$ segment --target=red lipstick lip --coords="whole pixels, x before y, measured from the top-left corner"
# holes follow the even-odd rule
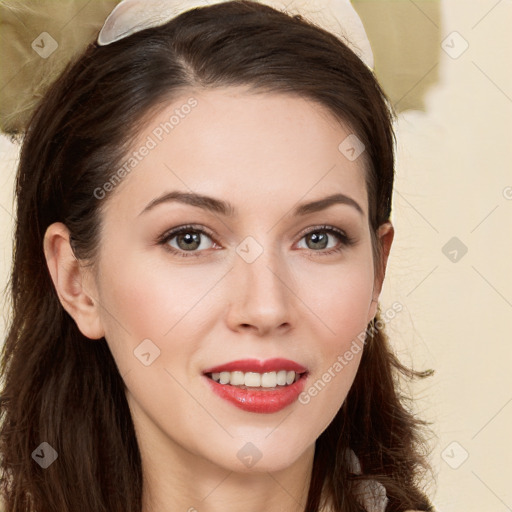
[[[206,376],[202,376],[209,387],[216,395],[240,409],[247,412],[258,413],[276,413],[292,405],[297,401],[305,386],[308,378],[307,373],[301,375],[299,379],[290,385],[273,388],[264,389],[252,388],[242,388],[235,386],[221,384]]]
[[[291,360],[280,358],[274,358],[262,361],[255,359],[246,359],[233,361],[213,367],[207,369],[203,371],[203,374],[238,371],[262,373],[283,370],[290,371],[294,371],[297,373],[304,373],[308,370],[303,366]]]

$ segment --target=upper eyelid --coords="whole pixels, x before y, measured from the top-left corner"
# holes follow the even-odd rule
[[[348,237],[348,235],[344,229],[328,224],[319,224],[321,225],[316,225],[305,228],[299,232],[296,236],[304,236],[310,233],[317,231],[331,231],[338,232]]]
[[[191,231],[196,231],[209,236],[212,240],[216,241],[216,236],[214,232],[208,228],[202,225],[192,225],[187,225],[177,226],[166,231],[160,236],[158,238],[159,241],[162,241],[171,239],[178,235],[182,232]]]

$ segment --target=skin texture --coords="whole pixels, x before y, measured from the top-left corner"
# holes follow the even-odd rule
[[[285,357],[304,365],[309,372],[306,388],[319,379],[350,346],[375,315],[383,276],[375,276],[368,219],[368,204],[362,157],[350,162],[337,147],[351,133],[317,105],[298,97],[251,93],[239,87],[189,93],[162,108],[145,126],[132,150],[137,150],[163,121],[192,96],[198,103],[137,165],[103,200],[102,231],[98,257],[89,268],[73,258],[66,228],[61,222],[48,227],[45,239],[45,256],[61,301],[85,336],[95,339],[105,336],[125,381],[145,472],[144,511],[192,510],[205,511],[301,511],[305,505],[316,439],[330,423],[347,395],[359,365],[361,351],[307,404],[297,402],[277,413],[261,414],[242,411],[212,393],[201,372],[206,368],[237,359]],[[141,214],[149,203],[167,191],[202,193],[231,203],[236,213],[231,217],[179,202],[165,202]],[[172,228],[189,224],[207,229],[213,236],[202,235],[200,248],[186,252],[176,237],[161,245],[156,240]],[[346,204],[336,204],[321,211],[299,216],[292,214],[297,204],[320,199],[339,191],[359,203],[363,213]],[[347,247],[333,234],[329,234],[327,248],[315,246],[304,231],[324,233],[318,226],[333,225],[355,240]],[[147,338],[161,351],[148,367],[134,356],[134,350]],[[256,464],[248,468],[236,454],[250,441],[262,456]],[[390,222],[379,228],[386,263],[394,233]],[[242,247],[262,253],[249,264],[236,249]],[[186,256],[170,253],[169,246]],[[337,246],[341,251],[324,254]]]

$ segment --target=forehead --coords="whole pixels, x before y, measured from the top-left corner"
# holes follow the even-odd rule
[[[254,92],[238,87],[184,93],[146,118],[139,133],[122,163],[125,172],[108,203],[140,212],[147,203],[163,192],[177,190],[200,193],[229,200],[239,210],[250,210],[256,204],[279,203],[287,208],[303,199],[314,199],[337,192],[347,194],[359,203],[367,216],[367,202],[363,154],[356,158],[347,149],[353,142],[355,136],[347,125],[341,124],[329,111],[313,101],[295,95]]]

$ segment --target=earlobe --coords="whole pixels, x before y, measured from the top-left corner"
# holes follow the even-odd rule
[[[57,222],[47,228],[44,239],[44,252],[48,268],[55,288],[61,304],[74,320],[83,335],[92,339],[98,339],[104,336],[104,332],[101,322],[99,307],[98,303],[84,285],[86,271],[75,256],[70,244],[69,231],[63,223]]]
[[[394,236],[394,228],[390,221],[388,221],[379,226],[377,233],[377,239],[381,247],[381,260],[379,261],[377,266],[380,270],[375,276],[372,296],[372,300],[370,304],[368,321],[371,321],[375,316],[377,312],[378,300],[381,292],[386,270],[389,255]]]

